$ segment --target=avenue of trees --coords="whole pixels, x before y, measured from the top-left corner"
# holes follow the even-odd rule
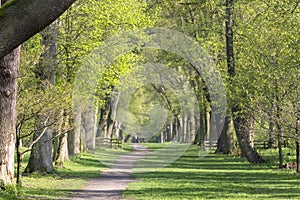
[[[163,81],[145,85],[137,78],[128,82],[140,88],[132,94],[129,107],[132,119],[141,126],[149,123],[150,108],[154,105],[159,105],[168,111],[166,121],[161,131],[148,138],[132,138],[148,141],[190,143],[202,146],[206,140],[217,143],[216,153],[231,154],[239,153],[251,163],[261,163],[265,161],[256,150],[254,141],[259,140],[268,141],[268,148],[277,148],[280,169],[284,166],[282,148],[284,143],[290,144],[291,148],[297,150],[297,172],[300,172],[299,159],[300,87],[297,80],[300,80],[300,13],[299,2],[290,0],[250,1],[219,0],[211,1],[176,0],[170,1],[142,0],[63,0],[59,1],[47,0],[1,0],[0,17],[0,179],[0,188],[5,188],[5,184],[14,184],[14,155],[17,155],[17,184],[22,185],[22,161],[26,153],[30,154],[30,159],[25,169],[26,173],[38,172],[49,173],[54,170],[54,165],[61,168],[69,157],[95,148],[97,138],[109,138],[131,140],[130,135],[139,137],[139,133],[130,133],[130,127],[125,127],[116,117],[121,91],[114,89],[128,86],[119,84],[122,76],[137,77],[140,72],[140,64],[150,62],[162,63],[178,73],[176,77],[170,77],[170,82],[175,85],[184,82],[191,87],[197,99],[196,106],[189,102],[189,98],[184,98],[185,108],[180,105],[182,100],[169,88],[165,87]],[[161,50],[137,49],[117,58],[109,68],[103,67],[103,74],[97,81],[97,86],[92,97],[93,103],[77,110],[73,106],[74,88],[78,74],[87,56],[107,39],[119,33],[150,27],[163,27],[181,32],[198,42],[212,59],[220,72],[226,88],[227,106],[226,116],[212,115],[213,103],[205,81],[191,63],[177,55]],[[214,137],[220,131],[220,137]]]

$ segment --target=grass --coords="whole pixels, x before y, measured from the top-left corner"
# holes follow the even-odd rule
[[[291,170],[277,170],[278,163],[276,158],[278,152],[274,150],[261,151],[261,153],[267,161],[267,164],[255,165],[251,165],[244,159],[239,157],[209,154],[204,157],[199,157],[199,150],[197,146],[192,146],[178,159],[167,167],[150,171],[151,167],[155,166],[155,162],[160,162],[159,158],[168,158],[167,153],[172,154],[171,148],[166,151],[161,151],[169,144],[144,144],[151,150],[160,152],[157,154],[152,154],[146,161],[141,161],[140,166],[144,167],[148,167],[147,172],[138,172],[133,175],[140,181],[131,183],[128,188],[123,194],[127,198],[139,200],[164,200],[168,199],[172,200],[199,199],[300,199],[300,175]],[[25,199],[65,199],[69,197],[77,190],[83,188],[88,178],[99,177],[100,172],[109,167],[117,159],[119,155],[132,151],[132,146],[126,145],[125,150],[97,148],[94,152],[86,153],[71,158],[70,161],[66,162],[64,168],[58,169],[52,174],[41,175],[36,173],[28,175],[23,178],[24,187],[20,188],[16,191],[11,187],[11,194],[0,192],[0,199],[6,200]],[[290,153],[290,156],[286,156],[286,162],[292,162],[294,158],[294,153],[285,148],[284,154]]]
[[[272,161],[267,164],[255,165],[251,165],[244,159],[239,157],[209,154],[201,159],[198,155],[198,147],[192,145],[187,152],[176,161],[168,167],[151,172],[145,173],[137,173],[134,175],[139,181],[130,184],[127,190],[123,193],[126,198],[141,200],[164,200],[168,199],[173,200],[196,199],[300,199],[300,176],[293,171],[289,170],[278,170],[270,155],[268,159]],[[150,148],[156,149],[160,147],[154,145],[146,145]]]
[[[123,150],[118,149],[96,148],[95,151],[71,157],[69,161],[64,163],[64,168],[57,168],[54,173],[41,175],[42,174],[34,173],[23,177],[23,187],[17,189],[17,191],[11,191],[10,194],[6,192],[0,191],[0,200],[31,199],[65,199],[67,198],[79,189],[82,189],[87,182],[87,178],[92,178],[99,177],[101,171],[108,168],[110,163],[111,164],[117,159],[120,154],[126,153],[132,150],[132,147],[130,145],[126,145]],[[29,155],[24,159],[23,168],[25,168]],[[107,159],[110,162],[102,162]]]

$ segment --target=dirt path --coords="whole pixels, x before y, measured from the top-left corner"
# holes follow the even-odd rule
[[[125,155],[121,155],[115,164],[109,169],[101,173],[101,176],[98,178],[90,179],[85,189],[77,191],[73,196],[72,200],[121,200],[123,199],[121,194],[123,190],[125,190],[129,183],[136,180],[132,177],[132,169],[135,165],[136,161],[144,157],[148,152],[146,148],[138,144],[134,144],[134,150],[131,154]]]

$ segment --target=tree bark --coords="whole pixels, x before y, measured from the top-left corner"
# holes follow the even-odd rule
[[[0,60],[0,188],[4,184],[12,184],[14,175],[14,156],[15,144],[16,110],[17,86],[17,81],[19,69],[20,51],[20,46]]]
[[[245,156],[250,163],[263,163],[264,161],[260,155],[254,150],[249,141],[249,133],[250,135],[249,127],[251,127],[253,122],[251,118],[252,117],[248,117],[241,113],[239,113],[234,116],[234,125],[236,132],[237,138],[239,142],[240,147],[242,151],[243,156]]]
[[[111,99],[109,98],[107,98],[105,103],[105,107],[102,109],[101,109],[100,113],[99,126],[98,130],[99,130],[97,134],[98,137],[108,138],[109,137],[108,132],[108,119],[109,119]]]
[[[33,140],[36,140],[41,135],[39,134],[43,134],[41,138],[38,141],[33,147],[31,151],[30,158],[27,166],[25,170],[25,172],[30,173],[34,172],[47,173],[51,172],[54,170],[52,160],[52,143],[51,141],[53,137],[51,131],[47,130],[43,133],[42,133],[43,127],[47,126],[47,125],[41,122],[37,123],[37,127],[35,127],[39,130],[42,130],[34,134]],[[38,117],[42,119],[44,118],[42,117]]]
[[[300,117],[298,116],[296,117],[295,130],[295,134],[296,150],[296,172],[299,173],[300,171],[300,154],[299,150],[300,152],[299,137],[299,133]]]
[[[233,133],[233,127],[232,116],[230,115],[231,116],[226,116],[225,119],[226,129],[225,127],[226,133],[226,137],[225,148],[224,153],[227,154],[232,154],[236,150],[234,142]]]
[[[283,141],[282,139],[284,134],[283,129],[283,128],[280,123],[277,122],[278,136],[278,152],[279,164],[279,168],[282,169],[283,167],[283,154],[282,145]]]
[[[275,146],[275,134],[274,127],[275,129],[275,124],[272,118],[271,120],[270,118],[269,123],[269,135],[268,144],[268,148],[275,148],[276,144]]]
[[[2,58],[14,49],[34,35],[42,30],[56,19],[67,9],[68,9],[75,0],[16,0],[12,1],[9,1],[3,5],[0,9],[0,39],[0,58]]]
[[[95,139],[96,135],[95,128],[95,110],[93,106],[90,106],[86,112],[83,112],[84,115],[83,118],[84,119],[82,125],[84,130],[85,136],[84,135],[85,140],[83,140],[85,143],[86,148],[89,150],[94,150],[95,148]]]
[[[67,126],[69,119],[68,115],[63,111],[62,120],[62,125],[60,130],[59,131],[59,139],[57,153],[55,161],[55,165],[61,167],[63,167],[64,162],[68,160],[69,160],[68,153],[68,143],[67,145],[68,138],[67,140],[68,135],[66,129],[67,131]]]
[[[74,125],[74,130],[70,131],[68,135],[68,149],[69,155],[75,155],[80,153],[80,145],[81,125],[81,113],[79,112],[75,114],[74,121],[75,127]]]

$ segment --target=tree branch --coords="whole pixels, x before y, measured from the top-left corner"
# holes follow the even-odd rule
[[[6,55],[14,49],[34,35],[42,30],[60,16],[64,11],[70,7],[75,0],[10,0],[3,5],[0,9],[0,50],[0,59]]]

